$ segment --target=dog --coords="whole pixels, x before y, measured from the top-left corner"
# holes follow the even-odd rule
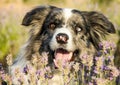
[[[59,69],[58,62],[59,60],[64,62],[70,62],[74,61],[79,62],[79,56],[85,54],[83,53],[87,53],[91,55],[92,57],[97,52],[99,48],[99,44],[102,39],[107,35],[111,33],[115,33],[115,29],[112,23],[102,14],[98,12],[94,11],[80,11],[75,9],[61,8],[53,6],[41,6],[34,8],[34,9],[27,13],[23,19],[22,24],[24,26],[30,26],[32,27],[30,31],[30,36],[26,44],[22,48],[20,53],[14,62],[11,68],[11,74],[14,75],[14,68],[18,67],[21,69],[22,69],[29,63],[31,63],[32,55],[33,54],[38,53],[40,56],[43,52],[47,52],[48,54],[48,65],[54,66],[55,68]]]

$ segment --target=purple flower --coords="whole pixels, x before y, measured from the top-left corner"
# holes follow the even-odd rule
[[[109,68],[107,66],[103,66],[103,70],[109,70]]]
[[[100,59],[97,57],[95,57],[96,62],[98,60]]]
[[[41,71],[39,70],[37,70],[36,73],[36,75],[40,75]]]
[[[110,45],[113,50],[114,48],[115,50],[116,46],[115,44],[111,42],[111,43]]]
[[[93,80],[93,85],[98,85],[96,81],[97,80]]]
[[[101,43],[103,42],[99,43],[99,49],[102,50],[103,48],[103,43]]]
[[[87,53],[86,55],[85,53],[82,57],[83,59],[87,59],[88,57]]]
[[[110,42],[105,42],[104,45],[105,49],[110,49],[111,45],[110,46]]]
[[[94,70],[94,73],[98,74],[99,72],[96,70]]]
[[[114,56],[108,56],[108,59],[113,60],[114,58]]]
[[[29,70],[28,66],[26,65],[23,69],[23,73],[27,74]]]
[[[97,55],[98,57],[102,56],[103,53],[99,51],[98,50]]]
[[[45,68],[46,72],[51,72],[51,68],[48,66],[46,67]]]
[[[53,77],[53,75],[51,74],[45,74],[45,78],[48,79],[52,79]]]
[[[1,76],[2,81],[3,80],[5,80],[5,76],[7,75],[3,74]]]
[[[44,69],[40,69],[40,76],[43,77],[45,76],[46,71]]]

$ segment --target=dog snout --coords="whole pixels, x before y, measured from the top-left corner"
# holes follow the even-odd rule
[[[58,35],[57,33],[56,40],[57,42],[61,44],[66,44],[69,38],[67,34],[63,33],[59,33]]]

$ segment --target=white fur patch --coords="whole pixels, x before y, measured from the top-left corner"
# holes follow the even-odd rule
[[[69,18],[70,18],[72,14],[71,10],[73,9],[67,9],[67,8],[63,10],[64,17],[65,19],[65,24]]]

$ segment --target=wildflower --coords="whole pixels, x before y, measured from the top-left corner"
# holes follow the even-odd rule
[[[97,85],[109,85],[107,83],[108,81],[106,79],[102,78],[97,78],[96,81]]]
[[[97,57],[95,57],[95,60],[98,61],[100,59]]]
[[[48,79],[52,79],[53,77],[53,75],[51,74],[45,74],[45,78]]]
[[[46,74],[45,72],[45,78],[51,79],[53,77],[51,69],[48,65],[46,68],[45,66],[45,70]]]
[[[101,57],[103,53],[100,51],[98,51],[96,56],[100,57],[100,55]]]
[[[72,62],[69,62],[65,60],[66,61],[62,61],[61,65],[62,63],[62,69],[69,69],[70,71],[72,64],[73,66]]]
[[[41,70],[37,70],[36,73],[36,75],[40,76]]]
[[[108,56],[108,59],[112,61],[114,60],[114,56],[112,55],[113,56]]]
[[[49,66],[45,67],[46,72],[51,72],[51,70]]]
[[[41,77],[44,77],[45,73],[45,70],[44,69],[40,69],[39,72]]]
[[[22,85],[23,85],[25,80],[24,79],[24,75],[21,74],[18,79],[18,82]]]
[[[79,63],[75,63],[73,66],[73,67],[75,70],[75,72],[78,72],[79,70]]]
[[[89,55],[85,53],[86,54],[81,55],[80,58],[81,59],[83,64],[89,66],[87,65],[92,66],[93,62],[93,56]]]
[[[98,85],[96,80],[97,79],[93,80],[93,85]]]
[[[96,66],[100,68],[103,64],[103,60],[102,62],[103,58],[104,57],[95,57],[96,62]]]
[[[87,54],[85,54],[81,56],[82,63],[86,64],[88,61],[87,60],[89,59]]]
[[[109,70],[111,69],[107,66],[102,66],[104,67],[103,70],[106,70],[104,71]]]
[[[32,64],[36,66],[37,66],[38,58],[36,54],[32,54],[32,58],[31,61],[32,59]]]
[[[110,49],[111,47],[110,42],[105,41],[103,42],[104,46],[104,49]]]
[[[114,76],[112,77],[117,77],[118,76],[120,72],[119,71],[116,67],[112,66],[108,66],[108,68],[112,71],[110,73]]]
[[[5,80],[5,76],[7,76],[3,73],[1,76],[1,79],[4,80]]]
[[[6,58],[7,62],[8,65],[11,66],[13,62],[12,55],[13,54],[9,54]]]
[[[93,85],[93,83],[91,82],[89,82],[88,85]]]
[[[40,61],[43,61],[45,65],[46,64],[47,66],[48,60],[48,54],[50,53],[43,52],[42,55],[42,59],[41,57],[42,60]]]
[[[115,49],[116,47],[116,45],[115,44],[111,42],[110,44],[111,48],[111,49]]]
[[[70,62],[66,61],[62,61],[59,59],[53,62],[58,66],[59,70],[63,75],[62,76],[63,80],[59,82],[64,82],[64,85],[68,85],[72,82],[77,82],[77,85],[78,85],[78,81],[76,80],[80,77],[77,75],[81,74],[83,85],[108,85],[111,80],[113,81],[120,73],[118,69],[114,66],[113,59],[114,61],[114,56],[112,55],[112,51],[115,47],[113,43],[109,42],[103,42],[99,44],[101,50],[99,50],[95,56],[91,56],[87,54],[87,53],[81,56],[80,57],[81,62],[76,62],[72,61]],[[0,65],[0,83],[2,80],[2,84],[8,83],[6,84],[11,85],[12,85],[12,80],[14,79],[16,79],[17,83],[18,81],[20,85],[26,85],[26,81],[27,83],[27,85],[48,85],[49,81],[52,81],[49,79],[53,79],[54,75],[52,72],[51,68],[47,65],[48,63],[48,53],[44,52],[43,51],[42,56],[40,56],[37,54],[33,54],[32,57],[32,61],[31,61],[33,65],[32,66],[30,65],[29,64],[24,67],[22,71],[18,68],[16,68],[14,74],[15,74],[15,78],[14,77],[11,81],[11,77],[7,74],[5,72],[3,68],[1,62]],[[11,54],[7,56],[7,62],[9,66],[12,65],[12,56]],[[73,83],[72,85],[74,85]]]
[[[28,74],[29,68],[27,64],[23,69],[23,73]]]
[[[102,50],[103,48],[103,43],[101,43],[103,42],[99,43],[99,50]]]

